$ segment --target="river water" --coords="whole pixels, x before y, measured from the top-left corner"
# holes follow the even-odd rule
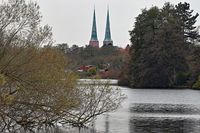
[[[200,91],[190,90],[178,90],[174,89],[170,90],[160,89],[135,89],[125,88],[121,87],[122,91],[127,97],[127,98],[123,103],[121,107],[116,111],[112,113],[108,113],[101,116],[97,118],[96,122],[94,124],[94,128],[98,131],[104,133],[200,133]]]

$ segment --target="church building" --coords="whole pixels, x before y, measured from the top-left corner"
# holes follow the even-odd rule
[[[93,21],[92,29],[91,38],[89,44],[91,46],[100,48],[99,47],[99,43],[97,35],[97,31],[96,22],[96,15],[95,10],[94,8]]]
[[[89,44],[91,46],[100,48],[99,47],[99,42],[97,32],[96,19],[96,15],[95,10],[94,8],[93,19],[92,29],[91,38]],[[107,12],[106,28],[105,29],[105,37],[103,42],[103,46],[109,45],[113,45],[113,42],[111,38],[110,22],[109,12],[109,8],[107,11]]]
[[[106,26],[105,33],[105,37],[103,42],[103,46],[108,45],[113,45],[113,40],[112,42],[111,36],[110,23],[109,13],[109,9],[108,8],[107,15]]]

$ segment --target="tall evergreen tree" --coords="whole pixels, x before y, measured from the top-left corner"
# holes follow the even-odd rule
[[[194,41],[195,40],[199,38],[199,34],[197,30],[196,31],[196,26],[194,26],[197,20],[196,20],[199,15],[197,12],[194,16],[193,14],[193,10],[190,9],[190,4],[185,2],[186,3],[181,3],[181,2],[179,3],[175,6],[176,16],[178,20],[178,22],[181,27],[181,31],[184,36],[184,41],[188,43],[193,43]]]

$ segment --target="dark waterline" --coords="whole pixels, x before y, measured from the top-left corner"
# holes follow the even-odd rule
[[[125,101],[122,105],[122,107],[115,112],[106,114],[98,118],[95,123],[94,128],[103,133],[199,133],[200,131],[200,91],[190,90],[182,90],[178,89],[178,90],[149,89],[133,89],[125,88],[121,87],[122,91],[127,95],[127,99]]]

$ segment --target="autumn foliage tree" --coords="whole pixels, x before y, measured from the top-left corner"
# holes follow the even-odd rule
[[[9,0],[8,2],[1,4],[0,9],[1,14],[0,19],[0,33],[1,37],[0,44],[0,73],[1,77],[0,92],[0,132],[9,131],[16,131],[22,128],[25,130],[31,130],[34,128],[52,124],[58,117],[53,113],[59,111],[63,108],[68,108],[73,105],[74,107],[73,98],[74,91],[72,94],[74,80],[72,75],[64,72],[66,64],[65,58],[58,52],[50,48],[41,48],[42,45],[52,45],[52,37],[51,28],[47,25],[43,27],[40,26],[41,16],[38,10],[39,8],[37,4],[33,2],[26,3],[24,0]]]
[[[9,0],[0,4],[0,83],[0,132],[14,132],[29,131],[33,132],[54,126],[55,126],[59,123],[65,124],[69,124],[71,117],[66,113],[72,114],[74,110],[78,111],[83,102],[81,102],[80,91],[76,85],[76,76],[67,69],[69,64],[65,55],[58,50],[50,46],[53,44],[51,28],[47,25],[43,26],[40,25],[41,19],[41,15],[39,11],[39,6],[34,2],[22,0]],[[120,103],[115,101],[112,105],[115,107]],[[105,113],[104,110],[97,114]],[[106,111],[113,110],[108,108]],[[85,123],[81,122],[83,126]]]

